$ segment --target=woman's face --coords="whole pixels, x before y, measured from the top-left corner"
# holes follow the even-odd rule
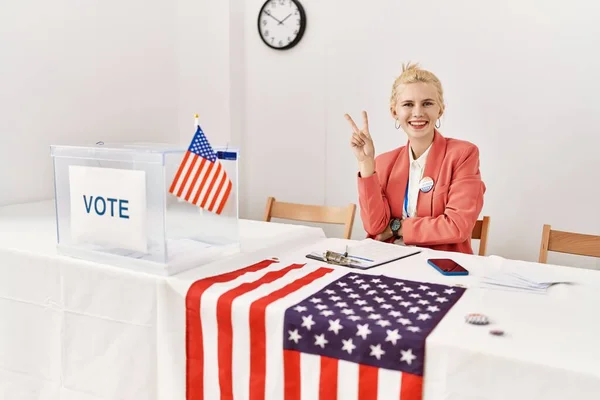
[[[411,140],[433,136],[435,123],[441,115],[441,104],[439,104],[437,92],[434,86],[430,84],[422,82],[415,82],[417,83],[403,84],[398,88],[398,95],[395,108],[393,111],[394,116],[399,122],[401,127]]]

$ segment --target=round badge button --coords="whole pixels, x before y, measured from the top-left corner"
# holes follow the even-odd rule
[[[419,184],[419,187],[422,192],[427,193],[432,190],[434,183],[432,178],[428,177],[423,177],[425,178],[422,178]]]
[[[470,313],[472,314],[468,314],[465,318],[465,321],[470,324],[477,325],[485,325],[489,324],[489,320],[488,317],[482,314],[476,313]]]

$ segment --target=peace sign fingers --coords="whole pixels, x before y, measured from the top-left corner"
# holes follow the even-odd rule
[[[351,117],[347,114],[345,114],[345,117],[346,119],[350,124],[355,134],[357,135],[361,132],[360,131],[355,123]]]
[[[369,137],[370,137],[368,122],[368,116],[366,111],[362,111],[363,125],[363,133]]]

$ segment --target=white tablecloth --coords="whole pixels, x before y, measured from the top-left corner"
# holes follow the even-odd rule
[[[177,357],[169,351],[177,346],[167,343],[171,320],[184,311],[170,304],[172,292],[166,278],[61,256],[55,250],[56,233],[53,204],[49,201],[0,208],[0,400],[27,400],[129,400],[178,399],[171,392],[159,391],[173,380],[173,371],[169,364]],[[245,250],[254,251],[264,250],[270,256],[269,246],[285,248],[324,237],[322,229],[301,226],[243,220],[239,223]]]

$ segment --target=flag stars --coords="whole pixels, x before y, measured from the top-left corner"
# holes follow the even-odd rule
[[[409,295],[411,298],[420,298],[421,296],[421,295],[417,293],[414,293]]]
[[[342,298],[339,296],[332,296],[328,298],[332,301],[340,301]]]
[[[393,307],[392,305],[388,304],[385,304],[381,305],[381,308],[384,309],[392,309]]]
[[[360,286],[360,289],[365,290],[371,287],[370,286],[369,284],[364,284]]]
[[[419,310],[420,312],[420,307],[416,306],[409,308],[409,313],[413,314],[418,312]]]
[[[414,290],[411,287],[405,286],[401,289],[401,291],[406,292],[411,292]]]
[[[421,290],[427,290],[431,287],[424,285],[420,285],[419,288]]]
[[[363,338],[363,340],[366,340],[367,336],[373,332],[369,329],[369,325],[367,324],[362,325],[358,324],[357,327],[357,331],[356,336],[359,336]]]
[[[352,338],[351,338],[347,340],[342,340],[343,345],[342,347],[342,351],[347,351],[348,354],[351,354],[352,352],[356,347],[353,343]]]
[[[403,300],[403,297],[399,295],[396,295],[392,296],[392,298],[394,301],[398,301]]]
[[[450,294],[450,295],[454,293],[456,293],[456,291],[452,288],[451,288],[444,290],[445,295],[446,294]]]
[[[341,290],[344,292],[347,293],[353,292],[353,289],[351,288],[345,288]]]
[[[342,328],[343,330],[343,326],[340,324],[340,320],[338,319],[334,320],[336,321],[329,320],[329,325],[328,331],[332,331],[337,335]]]
[[[292,331],[288,331],[289,335],[289,339],[287,340],[294,341],[297,345],[299,340],[299,339],[303,338],[301,337],[303,336],[299,335],[298,330],[296,329]]]
[[[361,309],[366,312],[370,312],[374,311],[374,308],[370,306],[364,306],[366,307],[362,307]]]
[[[385,299],[381,297],[375,297],[374,300],[375,301],[378,303],[382,303],[385,302]]]
[[[329,307],[325,304],[317,304],[316,307],[319,310],[327,309]]]
[[[391,323],[389,321],[385,320],[379,320],[375,323],[378,325],[382,327],[386,327],[391,325]]]
[[[362,317],[360,316],[354,315],[350,315],[352,316],[346,317],[350,320],[354,321],[354,322],[362,319]]]
[[[357,284],[361,284],[365,282],[363,279],[358,279],[357,281],[356,279],[354,283]]]
[[[295,307],[294,306],[294,310],[296,310],[298,312],[302,312],[307,310],[307,308],[308,307],[299,305]]]
[[[326,311],[322,311],[320,314],[326,317],[333,315],[334,315],[334,312],[330,310],[324,310]]]
[[[323,301],[319,298],[311,298],[309,301],[313,303],[313,304],[320,303]]]
[[[408,330],[414,333],[419,332],[421,329],[417,326],[410,326],[406,328]]]
[[[376,286],[379,288],[382,289],[388,288],[388,285],[384,284],[380,284]]]
[[[371,314],[367,317],[370,319],[376,320],[381,318],[381,315],[379,314]]]
[[[436,298],[436,300],[437,302],[444,303],[448,301],[445,297],[440,297]]]
[[[436,297],[438,296],[438,293],[433,291],[431,291],[427,293],[429,296]]]
[[[308,316],[302,316],[302,318],[303,322],[302,322],[301,326],[306,328],[306,329],[310,331],[312,326],[316,324],[315,323],[313,320],[312,314]]]
[[[387,289],[389,290],[385,290],[384,293],[390,295],[390,294],[394,294],[396,292],[392,289]]]
[[[341,287],[343,287],[347,286],[347,283],[343,282],[337,282],[337,285]]]
[[[360,299],[362,300],[357,300],[353,303],[360,306],[366,305],[364,304],[367,304],[367,301]]]
[[[420,301],[419,299],[418,304],[425,305],[429,304],[429,301],[424,299],[421,300]]]
[[[371,279],[371,282],[374,283],[380,283],[381,281],[381,279],[377,278]]]
[[[342,313],[346,315],[350,315],[354,314],[354,311],[351,309],[345,309],[341,311]]]
[[[375,357],[379,360],[381,359],[381,355],[382,357],[385,353],[386,352],[382,349],[380,344],[375,345],[377,346],[371,345],[370,346],[371,351],[370,355]]]
[[[355,293],[351,294],[347,297],[351,298],[349,299],[360,298],[360,295]]]
[[[392,316],[393,317],[398,317],[402,316],[402,313],[398,311],[390,311],[388,315]]]
[[[325,335],[323,334],[319,334],[321,335],[314,335],[315,339],[315,343],[313,343],[317,346],[319,346],[322,348],[326,347],[324,346],[329,342],[325,339]]]
[[[432,305],[434,306],[428,306],[427,309],[428,311],[433,312],[440,311],[440,308],[436,305]]]
[[[429,314],[422,313],[420,314],[419,315],[417,319],[420,320],[425,321],[432,318],[431,317]]]
[[[345,302],[339,302],[335,304],[336,307],[341,308],[347,307],[349,305]]]
[[[374,295],[378,293],[376,290],[371,290],[366,293],[368,295]]]
[[[411,365],[412,363],[416,358],[416,356],[412,353],[412,349],[407,349],[409,350],[401,350],[401,357],[400,361],[402,362],[406,362],[407,364]]]
[[[401,339],[402,337],[399,333],[397,329],[393,329],[395,330],[386,330],[387,336],[385,340],[386,342],[390,342],[394,345],[396,345],[397,341]]]
[[[324,293],[331,295],[333,295],[337,293],[334,290],[328,289],[324,291],[326,292]]]

